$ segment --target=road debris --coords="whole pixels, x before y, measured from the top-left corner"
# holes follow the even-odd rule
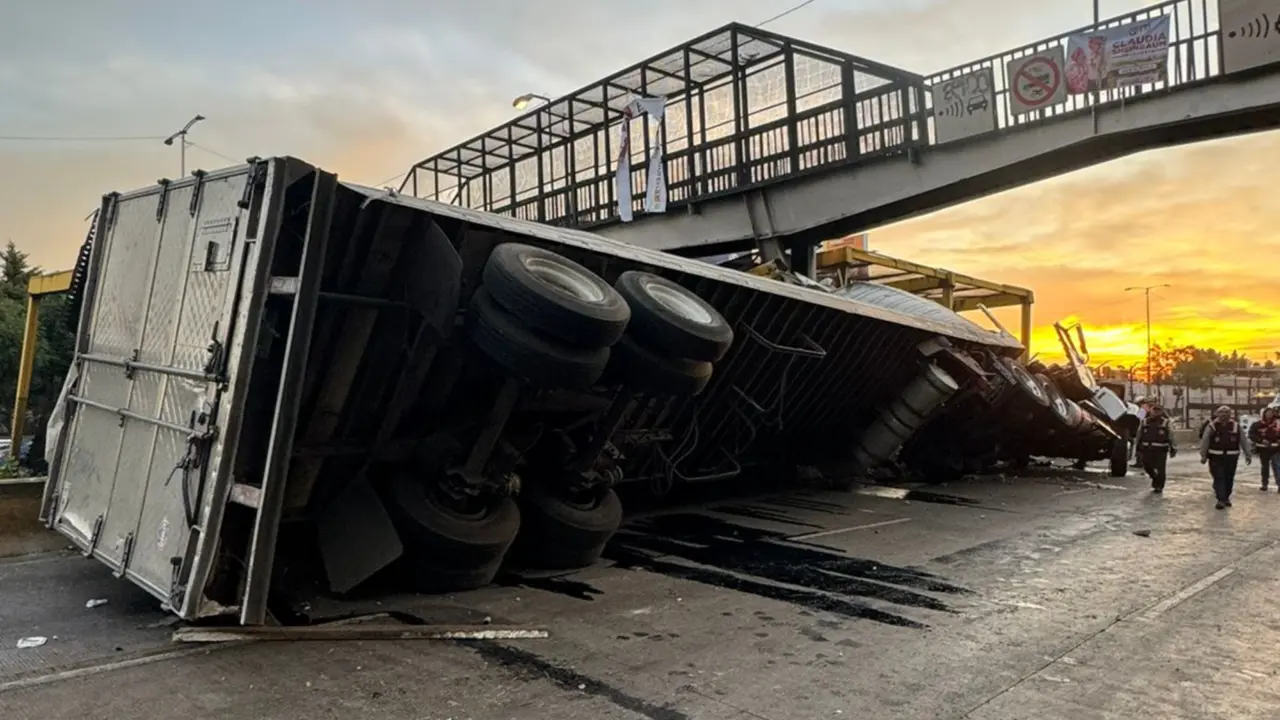
[[[1151,537],[1151,530],[1147,529],[1140,529],[1138,530],[1134,530],[1133,534],[1140,537]]]
[[[175,630],[172,636],[173,642],[204,643],[247,641],[335,641],[360,640],[498,640],[543,639],[549,637],[548,631],[541,628],[463,625],[331,625],[308,626],[198,627],[185,627]]]
[[[109,601],[107,598],[94,598],[87,601],[86,600],[85,607],[91,609],[107,605]]]
[[[41,636],[32,636],[19,639],[16,646],[19,649],[27,649],[36,648],[45,645],[49,639]]]

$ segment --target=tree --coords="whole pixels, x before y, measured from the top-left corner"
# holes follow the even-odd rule
[[[1155,383],[1167,382],[1172,380],[1184,384],[1176,378],[1180,370],[1190,367],[1196,357],[1197,349],[1193,346],[1163,346],[1156,344],[1150,349],[1151,366],[1148,370],[1148,382]]]
[[[38,268],[32,267],[29,263],[27,254],[19,250],[12,241],[8,241],[4,250],[0,255],[0,281],[4,295],[13,300],[25,303],[28,283],[31,277],[38,272]]]
[[[10,425],[26,321],[27,303],[27,288],[30,278],[40,270],[29,263],[27,254],[21,251],[12,241],[0,253],[0,414],[6,433]],[[39,433],[51,412],[74,353],[74,336],[66,317],[69,312],[67,298],[60,296],[48,296],[41,301],[37,349],[28,401],[28,430]]]
[[[1176,384],[1191,388],[1204,388],[1209,386],[1219,369],[1221,355],[1217,351],[1189,346],[1179,349],[1178,356],[1169,372],[1169,379]]]

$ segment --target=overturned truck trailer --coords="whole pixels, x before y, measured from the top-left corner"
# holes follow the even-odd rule
[[[265,621],[268,599],[311,552],[329,590],[344,593],[390,565],[425,589],[457,590],[487,584],[503,562],[553,569],[590,565],[622,519],[615,485],[637,482],[660,494],[680,483],[731,480],[752,467],[778,470],[835,456],[881,462],[948,397],[985,384],[977,358],[996,363],[1022,350],[1009,336],[947,324],[597,237],[352,185],[294,158],[276,158],[104,198],[86,277],[74,367],[64,392],[43,510],[47,524],[186,618],[230,614],[251,625]]]

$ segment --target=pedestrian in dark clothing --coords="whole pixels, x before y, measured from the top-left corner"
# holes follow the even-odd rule
[[[1137,453],[1142,462],[1144,470],[1151,480],[1152,493],[1163,493],[1166,481],[1167,460],[1177,455],[1177,450],[1173,438],[1171,424],[1162,407],[1156,402],[1149,407],[1146,417],[1140,423],[1136,439]]]
[[[1231,409],[1225,405],[1216,409],[1214,418],[1201,437],[1200,452],[1202,464],[1208,464],[1213,481],[1217,510],[1232,506],[1231,497],[1234,486],[1235,475],[1240,457],[1243,453],[1247,464],[1251,464],[1251,457],[1247,442]]]
[[[1250,425],[1248,435],[1253,451],[1258,456],[1261,472],[1261,490],[1267,491],[1271,474],[1276,476],[1276,484],[1280,489],[1280,418],[1274,408],[1265,408],[1260,420]]]

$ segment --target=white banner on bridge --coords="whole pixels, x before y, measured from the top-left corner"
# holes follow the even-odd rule
[[[622,222],[631,222],[633,218],[632,200],[633,194],[631,172],[631,127],[633,119],[643,114],[648,115],[653,122],[656,139],[652,142],[653,151],[648,164],[645,210],[650,213],[665,213],[667,201],[667,188],[663,150],[665,143],[665,98],[644,97],[630,103],[623,111],[623,121],[620,125],[619,157],[616,178],[619,217]]]
[[[996,130],[996,119],[992,68],[981,68],[934,84],[931,89],[932,94],[935,136],[939,144]]]
[[[1168,74],[1168,58],[1170,23],[1171,15],[1162,15],[1148,19],[1070,36],[1067,42],[1067,65],[1066,72],[1068,93],[1077,94],[1166,81]]]
[[[1262,66],[1280,61],[1280,4],[1273,0],[1219,0],[1219,14],[1224,72],[1230,73]]]

